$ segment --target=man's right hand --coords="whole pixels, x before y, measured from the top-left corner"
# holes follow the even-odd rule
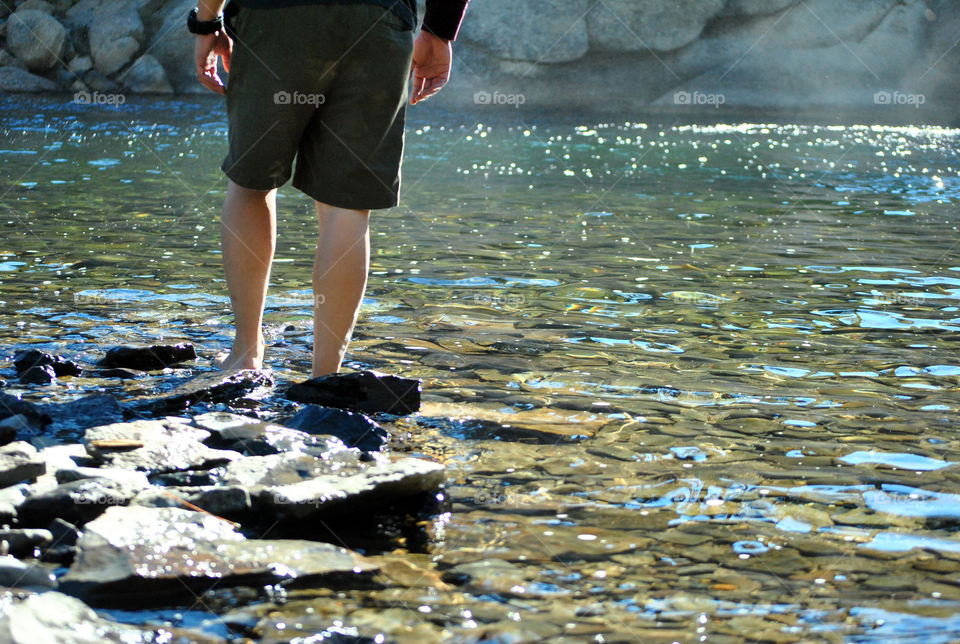
[[[195,35],[195,69],[198,80],[206,87],[215,93],[226,94],[226,88],[218,73],[218,59],[222,58],[225,71],[229,72],[230,62],[233,46],[233,42],[225,32],[221,31],[214,34],[204,35]]]
[[[412,105],[435,94],[446,84],[449,79],[452,57],[452,49],[450,41],[442,39],[422,29],[414,43],[414,49],[412,66],[413,88],[410,99]]]

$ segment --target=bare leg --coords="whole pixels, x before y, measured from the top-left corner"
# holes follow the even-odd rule
[[[264,342],[262,332],[262,319],[276,239],[276,190],[258,191],[241,187],[229,181],[221,220],[222,252],[229,294],[235,317],[235,337],[231,353],[218,356],[215,365],[223,369],[258,369],[262,367],[264,355]]]
[[[313,276],[314,310],[314,334],[312,378],[338,372],[356,320],[366,285],[369,262],[370,245],[368,224],[369,211],[349,210],[316,202],[320,229]]]

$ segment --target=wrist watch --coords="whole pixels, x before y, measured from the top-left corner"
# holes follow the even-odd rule
[[[224,26],[223,15],[218,15],[215,19],[207,21],[197,21],[198,9],[194,8],[189,13],[187,19],[187,28],[190,33],[201,35],[207,35],[215,33],[222,30]]]

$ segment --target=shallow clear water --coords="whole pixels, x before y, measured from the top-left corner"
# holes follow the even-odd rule
[[[283,640],[327,629],[396,641],[559,639],[602,641],[811,641],[949,641],[960,628],[960,465],[957,419],[960,376],[959,131],[940,128],[759,124],[529,119],[510,110],[462,116],[414,110],[408,132],[403,206],[374,214],[371,281],[348,363],[424,378],[426,405],[419,416],[400,420],[392,429],[409,450],[443,460],[451,469],[451,510],[430,526],[430,552],[400,555],[423,571],[487,560],[472,584],[448,589],[428,575],[375,591],[289,593],[279,614],[274,603],[255,603],[234,620],[260,620],[256,635]],[[0,150],[0,359],[29,344],[92,360],[111,344],[190,340],[208,357],[229,343],[229,318],[219,262],[218,210],[223,194],[224,115],[218,102],[133,101],[118,109],[71,105],[48,99],[5,99]],[[309,200],[289,188],[280,194],[280,234],[268,311],[269,363],[282,381],[309,374],[310,279],[315,223]],[[103,382],[65,382],[30,394],[59,396],[103,386]],[[121,397],[151,385],[134,382],[106,387]]]

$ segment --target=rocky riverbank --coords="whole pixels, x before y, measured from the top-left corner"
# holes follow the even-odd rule
[[[953,115],[953,102],[960,85],[960,48],[956,47],[956,34],[960,28],[960,6],[947,0],[682,0],[611,0],[592,4],[584,0],[533,0],[519,4],[503,0],[484,0],[471,6],[457,45],[452,84],[431,103],[458,110],[528,107],[571,110],[653,108],[682,111],[724,108],[771,110],[844,110],[927,116],[947,110]],[[72,92],[77,103],[115,103],[125,101],[128,94],[206,93],[192,74],[192,41],[183,24],[194,0],[21,0],[11,14],[9,5],[0,6],[0,91]]]
[[[205,372],[165,391],[119,400],[101,392],[58,403],[73,394],[71,382],[83,378],[140,379],[147,389],[163,380],[164,368],[190,366],[197,356],[191,345],[113,348],[96,364],[84,364],[36,350],[17,352],[13,365],[18,381],[6,383],[0,402],[0,583],[8,588],[0,605],[0,634],[8,642],[62,641],[66,629],[89,628],[112,634],[132,630],[99,617],[87,606],[141,608],[195,605],[208,590],[239,587],[265,593],[265,588],[388,587],[376,556],[400,541],[416,544],[419,520],[442,506],[443,465],[388,451],[389,431],[363,411],[385,420],[419,409],[420,381],[366,372],[309,380],[278,391],[268,372]],[[278,422],[212,409],[211,405],[236,404],[252,396],[323,400],[327,407],[308,403]],[[195,633],[173,633],[194,642]],[[43,394],[49,402],[30,401]]]

